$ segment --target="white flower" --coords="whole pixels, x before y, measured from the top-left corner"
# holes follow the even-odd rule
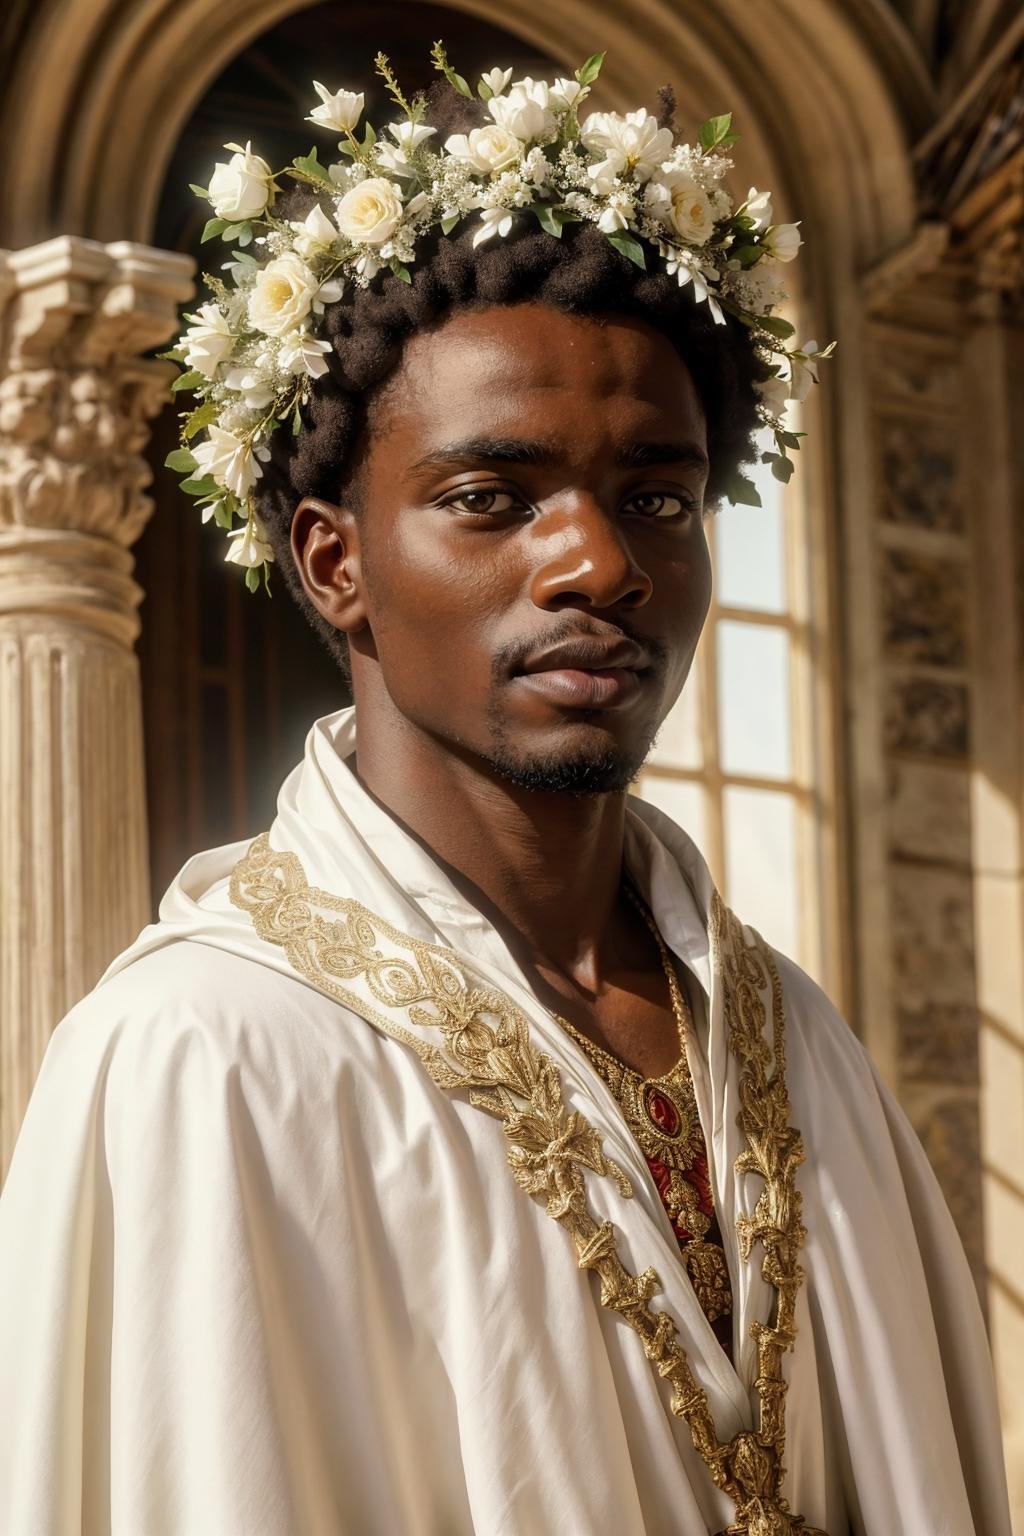
[[[762,406],[773,419],[781,418],[785,410],[789,392],[789,386],[787,380],[777,377],[772,377],[766,380],[755,381],[754,387],[760,398]]]
[[[253,513],[243,529],[235,530],[230,536],[230,545],[225,557],[226,561],[248,568],[258,567],[266,561],[273,561],[274,555],[267,536],[266,529],[258,515]]]
[[[512,228],[513,214],[507,209],[499,207],[484,208],[481,214],[481,224],[474,235],[472,243],[475,247],[497,234],[502,237],[506,237]]]
[[[710,199],[706,191],[685,171],[667,172],[658,182],[650,182],[645,190],[645,199],[653,214],[667,224],[678,238],[691,245],[702,246],[710,240],[714,227],[714,215]]]
[[[811,339],[789,356],[790,369],[789,398],[800,402],[805,399],[813,383],[818,383],[818,364],[814,355],[817,351],[818,345],[816,340]]]
[[[337,278],[322,283],[318,289],[312,303],[313,313],[322,314],[327,303],[337,302],[342,297],[344,290],[343,282]]]
[[[741,308],[756,316],[766,314],[787,296],[775,264],[764,258],[748,271],[728,271],[723,280],[729,294]]]
[[[445,149],[450,156],[469,165],[476,173],[485,174],[500,170],[518,161],[522,155],[524,146],[521,140],[497,124],[472,129],[469,133],[450,136],[445,142]]]
[[[314,81],[314,86],[321,99],[321,105],[313,109],[308,120],[338,132],[351,133],[358,122],[364,107],[364,94],[343,90],[332,93],[319,82]]]
[[[331,341],[315,338],[305,331],[295,331],[283,337],[278,359],[281,367],[296,375],[305,374],[318,379],[329,370],[324,357],[332,351]]]
[[[762,243],[770,255],[779,261],[788,262],[795,258],[802,243],[797,223],[773,225],[762,238]]]
[[[229,162],[216,164],[208,187],[209,199],[217,217],[235,221],[248,221],[263,212],[272,198],[272,171],[266,161],[252,153],[248,141],[245,148],[231,144],[224,147],[236,150]]]
[[[401,198],[393,183],[382,177],[369,177],[351,188],[340,201],[337,211],[337,221],[342,234],[357,244],[381,245],[391,237],[401,220],[403,211]]]
[[[481,80],[488,88],[492,96],[497,96],[502,94],[508,86],[512,73],[511,67],[504,70],[498,67],[494,67],[481,76]]]
[[[186,330],[184,355],[188,368],[196,370],[211,380],[215,378],[218,367],[231,353],[236,339],[230,330],[227,318],[215,303],[208,303],[201,306],[195,316],[188,317],[197,322]]]
[[[744,215],[754,220],[754,229],[760,231],[766,229],[770,226],[772,218],[772,211],[771,194],[767,192],[760,192],[752,186],[748,192],[746,202],[743,208]]]
[[[240,499],[245,497],[257,479],[262,476],[262,469],[254,457],[249,443],[242,441],[232,433],[214,424],[208,428],[208,439],[200,443],[192,449],[200,475],[208,475]]]
[[[400,147],[408,154],[414,154],[423,142],[436,133],[437,129],[421,124],[404,120],[397,123],[388,124],[388,129]]]
[[[525,143],[550,133],[556,125],[556,117],[550,106],[549,85],[545,82],[526,77],[513,85],[506,95],[494,96],[487,103],[488,111],[497,125]]]
[[[248,319],[254,328],[269,335],[282,335],[295,328],[308,312],[319,285],[311,270],[295,251],[287,251],[282,255],[272,260],[258,272],[248,304]]]
[[[630,169],[638,181],[647,181],[672,147],[672,130],[659,127],[656,119],[641,108],[624,116],[616,113],[590,113],[581,126],[581,140],[592,153],[605,155],[601,165],[591,168],[591,177],[597,178],[618,175]]]
[[[229,369],[224,375],[224,384],[230,389],[241,395],[244,406],[251,410],[263,410],[275,397],[275,390],[256,366]]]
[[[338,240],[339,231],[324,212],[320,205],[316,203],[303,221],[291,221],[290,227],[295,231],[294,247],[302,257],[309,258],[330,247]]]
[[[577,104],[589,94],[589,87],[582,85],[575,79],[557,78],[550,90],[549,100],[556,109],[568,110],[572,105]]]

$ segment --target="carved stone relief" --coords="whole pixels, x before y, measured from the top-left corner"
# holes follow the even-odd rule
[[[884,548],[881,553],[883,645],[887,659],[894,663],[961,668],[967,663],[967,573],[964,563],[904,549]]]
[[[881,424],[881,513],[888,521],[941,531],[963,532],[963,508],[957,485],[957,453],[946,424],[911,418],[888,418]]]

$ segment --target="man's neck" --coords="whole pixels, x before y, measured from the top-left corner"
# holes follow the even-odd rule
[[[620,889],[626,794],[575,795],[526,789],[502,779],[486,764],[468,754],[458,754],[398,716],[381,729],[374,711],[358,718],[357,772],[366,789],[445,866],[456,885],[506,935],[510,928],[533,954],[568,972],[600,970],[600,954],[613,917]]]

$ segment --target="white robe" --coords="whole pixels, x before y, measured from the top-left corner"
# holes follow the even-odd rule
[[[578,1268],[570,1235],[512,1180],[500,1123],[432,1082],[416,1054],[304,979],[228,897],[228,880],[247,843],[201,853],[186,864],[151,924],[55,1030],[31,1099],[0,1204],[0,1531],[5,1536],[532,1536],[711,1536],[733,1519],[630,1326],[598,1302],[595,1277]],[[991,1364],[978,1301],[955,1228],[918,1140],[860,1044],[815,984],[782,957],[790,1121],[803,1135],[807,1160],[797,1171],[806,1230],[795,1349],[782,1359],[788,1390],[785,1494],[792,1509],[834,1536],[1009,1536],[1009,1516]],[[751,1320],[769,1320],[774,1292],[760,1274],[761,1247],[742,1260],[734,1223],[753,1198],[732,1167],[746,1144],[736,1124],[737,1064],[724,1039],[721,981],[709,966],[710,875],[692,842],[662,814],[632,800],[626,860],[668,943],[702,989],[690,1062],[734,1292],[734,1369],[719,1346],[686,1277],[671,1227],[640,1151],[588,1059],[537,1000],[495,929],[458,893],[427,853],[365,793],[345,760],[354,748],[354,713],[345,710],[312,727],[303,761],[283,784],[270,844],[297,854],[312,885],[355,900],[408,935],[444,946],[509,995],[528,1017],[531,1039],[556,1062],[566,1104],[587,1117],[635,1187],[627,1200],[608,1177],[587,1182],[592,1210],[615,1224],[621,1258],[636,1273],[651,1265],[723,1439],[758,1422]]]

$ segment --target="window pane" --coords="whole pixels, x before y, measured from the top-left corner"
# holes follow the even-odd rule
[[[701,784],[683,780],[676,780],[645,775],[641,779],[638,786],[640,797],[645,801],[656,806],[672,818],[704,852],[707,824],[706,790]]]
[[[723,620],[718,624],[719,689],[719,709],[722,767],[725,772],[773,778],[788,778],[791,772],[789,688],[789,634],[783,629]]]
[[[740,919],[758,929],[769,942],[788,955],[798,955],[796,807],[792,797],[784,793],[727,786],[724,792],[724,818],[726,865],[726,900]]]
[[[682,693],[662,725],[649,755],[649,761],[669,767],[695,769],[701,766],[703,760],[699,711],[699,668],[696,661]]]
[[[769,466],[759,464],[751,473],[762,500],[761,507],[723,505],[715,520],[715,584],[717,599],[720,604],[781,613],[786,607],[782,505],[782,485],[772,476]]]

